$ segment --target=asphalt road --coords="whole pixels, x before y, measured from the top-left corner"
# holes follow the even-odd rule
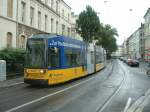
[[[0,89],[0,112],[5,112],[3,111],[10,112],[139,112],[141,111],[136,111],[142,109],[141,112],[150,112],[150,108],[148,105],[150,102],[148,99],[149,95],[150,82],[150,78],[146,76],[145,71],[142,71],[138,68],[133,68],[129,67],[125,64],[118,60],[114,60],[108,64],[106,68],[96,74],[61,85],[51,87],[35,86],[31,86],[23,83],[15,86]],[[141,103],[141,109],[138,108]],[[144,100],[147,99],[147,101]]]

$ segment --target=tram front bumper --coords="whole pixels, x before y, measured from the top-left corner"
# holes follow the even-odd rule
[[[48,80],[40,79],[26,79],[25,77],[24,82],[26,83],[36,85],[48,85]]]

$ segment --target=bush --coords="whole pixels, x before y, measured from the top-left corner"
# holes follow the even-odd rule
[[[6,48],[1,50],[0,51],[0,60],[5,60],[7,63],[7,70],[6,68],[7,72],[7,76],[14,76],[23,75],[24,64],[25,60],[25,49],[11,48]]]
[[[0,50],[0,59],[2,60],[6,60],[6,62],[24,62],[25,60],[25,49],[11,48],[7,48]]]

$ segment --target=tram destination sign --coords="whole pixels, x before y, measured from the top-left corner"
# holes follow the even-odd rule
[[[70,47],[76,48],[80,49],[82,47],[80,45],[68,43],[59,41],[55,41],[53,40],[48,44],[51,46],[57,46]]]

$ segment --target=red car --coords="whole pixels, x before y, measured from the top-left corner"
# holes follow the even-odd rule
[[[139,61],[138,60],[128,59],[127,62],[128,65],[131,66],[135,66],[139,67]]]

